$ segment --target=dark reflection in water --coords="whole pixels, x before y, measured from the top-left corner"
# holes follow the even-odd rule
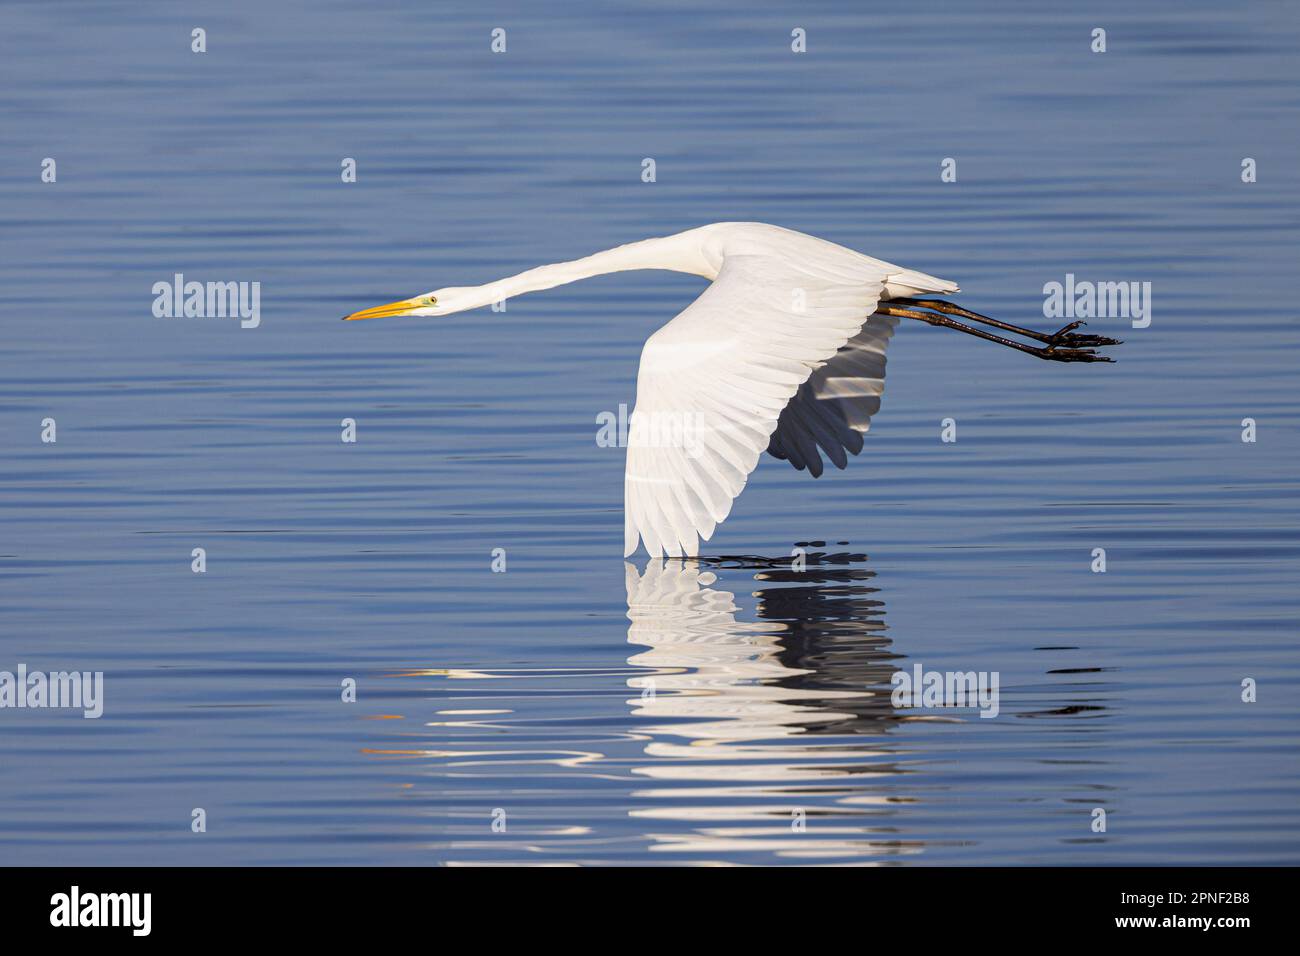
[[[757,617],[783,623],[787,631],[779,641],[781,662],[802,674],[781,679],[782,686],[843,692],[872,688],[874,693],[849,699],[839,698],[836,706],[855,715],[848,721],[835,720],[808,726],[809,732],[842,733],[879,733],[896,717],[892,709],[883,707],[894,669],[889,639],[885,635],[885,603],[880,598],[880,589],[870,584],[876,572],[850,564],[866,556],[842,554],[808,554],[806,570],[775,569],[758,573],[756,579],[770,585],[758,591]]]

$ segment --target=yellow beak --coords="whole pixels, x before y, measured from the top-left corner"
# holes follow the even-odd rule
[[[409,299],[394,302],[359,311],[343,317],[343,321],[349,321],[405,315],[428,304],[418,299]]]

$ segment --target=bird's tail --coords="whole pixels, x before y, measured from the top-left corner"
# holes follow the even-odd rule
[[[914,296],[918,294],[949,294],[961,292],[957,283],[913,270],[904,270],[885,277],[886,295],[891,298]]]

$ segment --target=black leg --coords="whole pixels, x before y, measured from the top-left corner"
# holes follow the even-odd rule
[[[1059,343],[1051,343],[1044,347],[1035,347],[974,328],[941,315],[903,308],[883,303],[876,308],[879,314],[916,319],[935,326],[951,328],[1048,360],[1067,362],[1114,362],[1111,358],[1099,354],[1088,348],[1060,347]],[[1044,341],[1039,333],[1035,338]]]
[[[1054,333],[1044,333],[1020,327],[967,310],[945,300],[898,298],[889,301],[914,306],[918,306],[951,315],[958,315],[989,326],[1037,340],[1050,345],[1070,347],[1096,347],[1122,344],[1122,340],[1096,335],[1074,333],[1073,330],[1085,324],[1080,321],[1073,322]]]

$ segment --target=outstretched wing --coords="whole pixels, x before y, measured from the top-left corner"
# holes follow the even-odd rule
[[[782,411],[767,450],[774,457],[788,461],[798,470],[807,470],[816,478],[823,473],[823,455],[840,469],[846,468],[848,454],[857,455],[863,448],[863,435],[869,430],[871,418],[880,408],[886,368],[886,348],[899,320],[892,317],[877,315],[869,318],[858,333],[852,338],[824,365],[813,372]]]
[[[728,513],[773,434],[782,412],[809,377],[860,332],[881,297],[886,276],[870,277],[834,258],[808,257],[795,262],[767,254],[727,255],[715,280],[692,304],[648,339],[642,354],[628,446],[625,480],[625,555],[634,552],[639,537],[652,557],[694,555]]]

